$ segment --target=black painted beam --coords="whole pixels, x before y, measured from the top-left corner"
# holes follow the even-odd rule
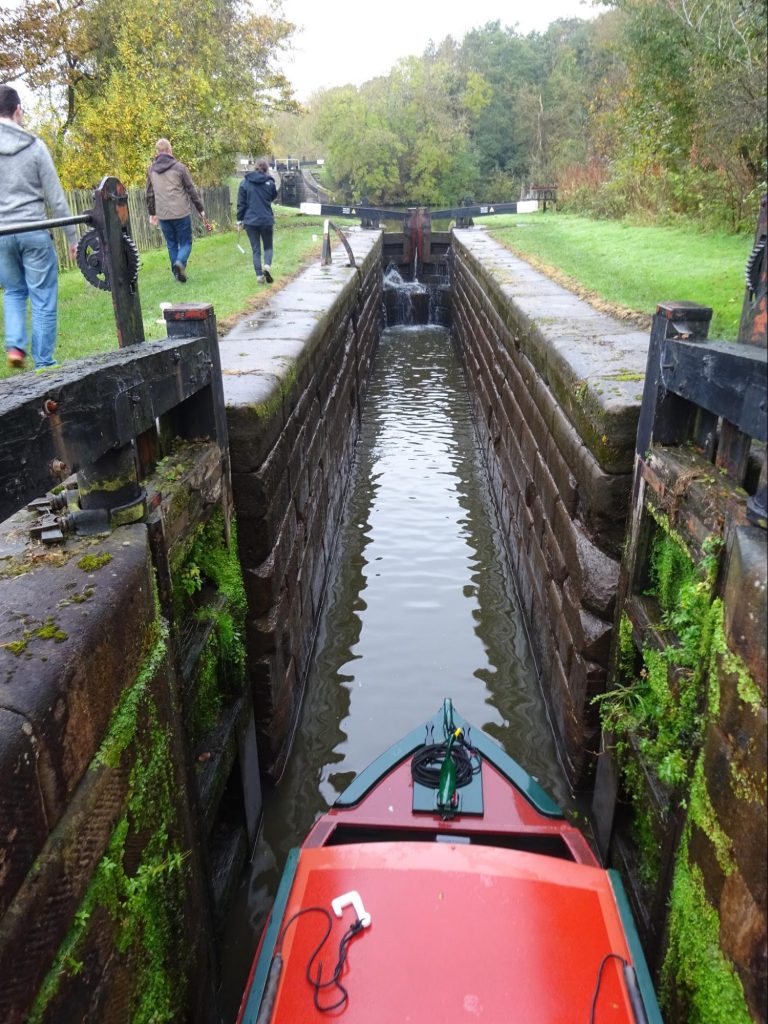
[[[26,374],[0,383],[0,421],[4,424],[0,441],[0,520],[8,517],[59,482],[61,478],[93,462],[111,449],[121,447],[154,426],[158,418],[210,385],[219,354],[212,355],[209,336],[147,343],[72,363],[42,375]]]
[[[346,206],[314,203],[302,203],[300,209],[305,213],[322,216],[345,216],[379,220],[407,220],[410,216],[413,210],[392,210],[351,204]],[[510,213],[527,212],[519,209],[523,202],[530,204],[531,200],[518,202],[481,204],[433,211],[428,211],[432,219],[454,219]]]
[[[723,342],[701,342],[678,339],[666,339],[662,347],[661,358],[661,383],[665,389],[726,420],[751,437],[766,442],[768,365],[767,351],[747,344]]]
[[[410,216],[410,211],[398,210],[398,211],[358,205],[338,205],[319,203],[301,203],[300,210],[304,213],[320,216],[344,216],[365,219],[404,220]]]
[[[525,209],[519,210],[522,202],[529,204],[534,201],[521,201],[521,202],[493,203],[458,207],[430,212],[431,219],[455,219],[482,216],[488,216],[511,213],[526,212]]]

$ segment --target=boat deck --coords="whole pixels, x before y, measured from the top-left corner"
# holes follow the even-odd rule
[[[306,907],[330,907],[332,900],[355,888],[372,922],[351,939],[342,980],[350,998],[343,1010],[330,1014],[318,1012],[313,1003],[314,992],[306,977],[310,960],[327,927],[324,916],[308,912],[284,928],[281,950],[284,966],[271,1019],[274,1024],[313,1024],[340,1015],[349,1024],[368,1024],[484,1022],[491,1024],[567,1024],[588,1019],[602,960],[610,952],[631,959],[608,873],[598,868],[531,853],[455,842],[421,843],[395,842],[303,849],[282,921]],[[612,958],[604,966],[599,996],[600,1024],[635,1020],[621,977],[621,962]],[[319,954],[326,980],[337,962],[340,939],[357,917],[350,907],[333,920],[332,933]],[[339,999],[339,989],[323,989],[319,1000],[326,1005]]]

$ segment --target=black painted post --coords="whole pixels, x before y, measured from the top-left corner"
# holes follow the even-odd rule
[[[677,338],[702,341],[706,340],[713,309],[692,302],[680,301],[659,304],[653,319],[649,345],[645,384],[638,424],[636,452],[642,459],[654,441],[663,444],[678,444],[685,440],[690,430],[696,409],[692,403],[676,395],[666,392],[662,379],[662,361],[666,342]]]
[[[753,249],[748,260],[746,270],[746,287],[738,336],[739,342],[756,345],[765,348],[768,344],[768,196],[762,196]]]
[[[361,216],[361,227],[365,229],[379,229],[380,225],[379,218],[377,215],[369,215],[365,216]],[[369,198],[366,196],[362,196],[360,202],[360,207],[365,209],[371,206]]]
[[[188,439],[205,435],[215,438],[220,449],[228,451],[227,429],[216,321],[213,306],[209,303],[176,304],[164,311],[168,339],[208,338],[207,360],[198,367],[196,372],[207,379],[208,386],[197,392],[173,410],[175,435]]]
[[[142,315],[134,267],[129,252],[130,227],[127,190],[117,178],[106,176],[94,192],[94,207],[92,211],[92,219],[101,237],[112,299],[119,347],[123,347],[145,341]]]
[[[456,223],[457,228],[467,228],[472,227],[474,223],[472,218],[468,216],[458,216]],[[471,207],[474,205],[474,201],[472,197],[466,196],[462,201],[461,207]]]
[[[208,343],[205,361],[198,366],[196,371],[207,385],[172,410],[172,414],[163,418],[161,429],[166,438],[178,436],[188,440],[206,435],[215,439],[221,454],[223,479],[227,482],[222,501],[228,542],[231,505],[230,465],[226,412],[224,398],[216,318],[212,304],[208,303],[177,304],[163,311],[169,339],[206,338]]]

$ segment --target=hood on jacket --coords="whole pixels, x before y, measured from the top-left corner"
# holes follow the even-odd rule
[[[272,176],[259,171],[250,171],[245,174],[245,180],[253,184],[259,184],[271,179]]]
[[[36,136],[12,121],[4,119],[0,121],[0,155],[7,156],[13,156],[32,145],[36,140]]]
[[[157,173],[162,174],[178,163],[178,161],[170,154],[162,153],[157,155],[152,163],[150,170]]]

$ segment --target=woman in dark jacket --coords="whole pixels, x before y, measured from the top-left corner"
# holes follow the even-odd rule
[[[256,170],[247,173],[239,186],[237,204],[237,230],[244,226],[251,245],[255,272],[259,283],[272,283],[273,279],[270,272],[273,255],[273,234],[274,216],[271,205],[278,193],[274,180],[268,173],[268,162],[262,158],[256,161]],[[264,252],[264,260],[262,265],[261,252],[262,244]]]

